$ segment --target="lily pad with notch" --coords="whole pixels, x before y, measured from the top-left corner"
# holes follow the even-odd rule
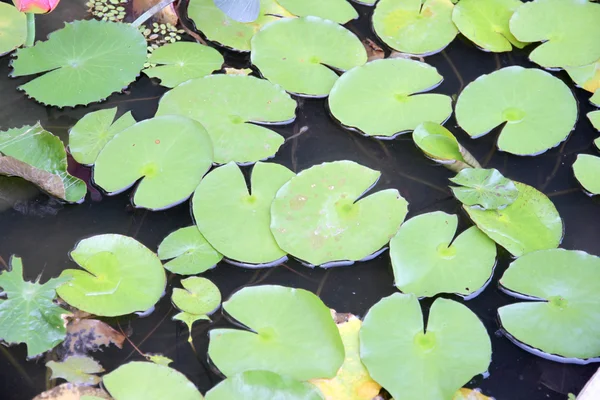
[[[518,190],[513,181],[505,177],[496,169],[468,168],[462,170],[454,177],[450,181],[461,186],[455,187],[450,187],[455,197],[462,203],[467,206],[476,206],[486,210],[495,210],[504,208],[514,202],[518,196]]]
[[[440,52],[453,41],[458,31],[452,20],[454,5],[451,0],[379,0],[373,14],[372,20],[374,31],[381,40],[393,49],[400,52],[416,55],[427,56]]]
[[[340,123],[367,136],[372,136],[382,139],[392,139],[399,135],[413,130],[423,122],[430,121],[442,124],[452,115],[452,101],[449,96],[435,93],[422,93],[432,90],[442,82],[443,78],[435,68],[425,63],[407,59],[384,59],[370,62],[362,66],[356,67],[342,75],[333,86],[329,98],[329,107],[332,114]]]
[[[251,61],[260,71],[264,77],[274,83],[282,86],[286,91],[300,96],[313,97],[327,97],[338,77],[338,72],[342,72],[363,64],[367,63],[367,53],[359,38],[348,30],[334,22],[316,17],[304,17],[291,19],[281,19],[266,26],[253,37],[251,42],[252,48]]]
[[[206,271],[213,268],[222,260],[223,256],[212,247],[200,232],[196,226],[188,226],[190,227],[181,228],[167,236],[160,244],[158,248],[158,257],[162,260],[169,260],[164,266],[168,271],[182,275],[195,275]]]
[[[138,182],[132,201],[135,206],[155,210],[170,208],[187,200],[198,185],[204,175],[212,165],[213,151],[211,140],[203,126],[196,121],[182,116],[169,115],[142,121],[121,132],[109,142],[105,146],[97,157],[93,172],[93,181],[110,195],[122,193]]]
[[[214,75],[185,82],[164,95],[159,104],[157,116],[168,115],[182,115],[198,121],[205,127],[212,140],[214,151],[214,163],[225,164],[232,161],[242,164],[250,164],[257,161],[273,157],[285,140],[281,135],[261,125],[279,125],[291,123],[295,118],[296,103],[282,88],[267,81],[250,76],[230,75]]]
[[[523,349],[541,357],[565,363],[585,364],[600,361],[600,333],[596,328],[600,322],[600,259],[584,252],[559,249],[552,249],[531,253],[519,258],[511,264],[500,280],[500,288],[508,294],[522,300],[532,300],[512,304],[499,308],[498,313],[503,331],[511,341]]]
[[[476,315],[465,306],[455,301],[439,298],[432,305],[425,325],[418,299],[413,295],[396,293],[381,300],[370,309],[365,318],[360,333],[361,358],[373,378],[378,382],[395,398],[439,400],[451,399],[458,390],[475,376],[486,372],[491,360],[491,343],[485,327]]]
[[[70,257],[84,270],[66,269],[61,273],[61,277],[70,279],[68,283],[58,288],[57,292],[66,303],[83,311],[100,316],[118,316],[138,312],[144,312],[152,308],[162,296],[166,286],[165,272],[158,257],[142,244],[130,237],[114,234],[102,234],[81,240],[71,252]]]
[[[11,77],[17,77],[43,73],[20,87],[27,95],[42,103],[60,107],[82,105],[103,100],[113,93],[121,91],[136,79],[147,59],[147,43],[141,32],[129,24],[106,22],[91,20],[83,20],[65,24],[64,28],[50,34],[47,41],[37,42],[34,46],[20,49],[16,53],[16,58],[12,63],[13,70]]]
[[[573,166],[574,175],[586,192],[592,195],[596,195],[600,194],[600,157],[598,157],[586,154],[579,154]]]
[[[272,285],[263,285],[244,288],[233,294],[230,299],[223,303],[224,312],[250,330],[228,329],[214,329],[210,331],[210,339],[208,355],[217,368],[227,377],[250,370],[266,370],[301,381],[318,378],[330,378],[335,376],[344,359],[344,346],[329,310],[317,296],[305,290]]]
[[[27,36],[27,23],[25,13],[21,12],[11,4],[4,3],[0,3],[0,56],[4,55],[16,49],[25,43]]]
[[[454,293],[468,300],[474,298],[484,290],[491,280],[496,262],[496,244],[476,227],[471,227],[455,237],[458,224],[457,216],[438,211],[413,217],[402,225],[394,238],[390,241],[390,254],[396,287],[405,293],[412,293],[419,297],[432,297],[441,293]]]
[[[347,160],[320,164],[303,171],[287,182],[278,192],[271,206],[271,230],[280,248],[284,251],[312,266],[319,265],[323,267],[350,265],[357,261],[371,259],[382,252],[391,238],[395,235],[407,213],[407,201],[394,189],[383,190],[365,197],[365,193],[376,184],[380,176],[379,172]]]
[[[253,167],[249,192],[243,173],[235,163],[230,163],[214,170],[205,177],[196,190],[192,202],[193,215],[199,230],[210,244],[219,252],[225,256],[227,261],[235,265],[246,267],[268,267],[277,265],[287,260],[286,253],[278,245],[270,229],[271,219],[271,204],[281,186],[293,177],[294,173],[283,166],[276,164],[259,162]]]
[[[334,21],[340,24],[344,24],[359,17],[358,13],[348,1],[344,0],[329,0],[326,2],[319,0],[277,0],[278,3],[292,14],[300,17],[313,16]]]
[[[456,107],[456,118],[459,125],[474,139],[489,133],[495,128],[503,124],[497,145],[499,150],[518,155],[538,155],[566,140],[574,126],[578,115],[577,104],[572,92],[561,80],[544,71],[537,69],[528,69],[517,66],[510,66],[481,76],[467,86],[459,96]]]
[[[96,375],[105,371],[100,363],[90,357],[78,355],[67,357],[63,362],[52,361],[46,362],[46,367],[50,369],[52,373],[50,379],[63,379],[68,382],[80,385],[96,385],[100,383],[102,379]]]
[[[185,312],[196,315],[209,315],[215,312],[221,303],[221,294],[217,286],[208,279],[199,277],[192,277],[181,280],[181,283],[184,289],[178,288],[173,288],[172,301],[176,307]]]

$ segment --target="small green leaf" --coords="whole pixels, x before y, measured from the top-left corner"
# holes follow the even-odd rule
[[[67,358],[62,362],[50,361],[46,363],[46,367],[52,371],[52,375],[50,379],[63,379],[70,383],[84,385],[96,385],[101,382],[101,378],[95,374],[104,372],[103,367],[95,360],[89,357],[83,356],[72,356]]]
[[[13,5],[5,3],[0,3],[0,56],[5,55],[25,43],[27,36],[27,26],[25,13],[19,12]]]
[[[504,177],[497,169],[466,168],[462,170],[453,178],[449,180],[461,187],[450,187],[455,197],[465,205],[470,206],[478,206],[486,210],[494,210],[501,209],[513,203],[518,198],[518,190],[513,181]]]
[[[352,5],[345,0],[330,0],[326,1],[318,0],[276,0],[280,5],[292,14],[300,17],[313,16],[334,21],[340,24],[344,24],[359,17],[357,12]]]
[[[217,286],[209,280],[201,277],[191,277],[180,281],[185,289],[173,288],[172,300],[176,307],[185,312],[197,315],[210,315],[218,308],[221,302],[221,294]]]
[[[210,319],[208,316],[204,315],[191,314],[186,312],[181,312],[173,317],[173,320],[179,320],[187,325],[189,334],[188,338],[188,342],[192,343],[192,330],[193,324],[197,321],[201,320],[205,320],[210,321]]]
[[[146,353],[145,356],[148,360],[156,364],[168,367],[172,362],[173,364],[173,360],[163,355],[159,354],[152,354]]]
[[[223,256],[212,247],[207,241],[196,226],[189,226],[178,230],[168,235],[160,244],[158,248],[158,255],[161,260],[171,260],[164,264],[165,269],[177,274],[186,275],[193,275],[201,273],[213,268],[222,260]]]
[[[600,194],[600,157],[598,157],[586,154],[579,154],[573,165],[573,170],[576,178],[586,191],[592,195],[596,195]]]

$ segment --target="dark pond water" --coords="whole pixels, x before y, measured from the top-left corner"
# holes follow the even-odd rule
[[[23,257],[26,277],[34,280],[41,272],[43,281],[58,275],[63,269],[76,267],[67,254],[80,239],[102,233],[116,233],[133,236],[154,251],[166,234],[192,223],[188,203],[158,213],[131,208],[128,193],[113,197],[88,197],[82,205],[62,205],[31,188],[19,190],[4,181],[0,186],[0,255],[6,261],[12,253]],[[291,125],[275,129],[288,139],[274,160],[297,172],[320,162],[349,159],[381,171],[383,176],[374,190],[396,187],[410,203],[410,217],[435,210],[459,214],[462,231],[470,222],[446,187],[452,173],[426,159],[413,144],[409,134],[390,142],[382,142],[358,136],[337,126],[328,113],[325,100],[300,100],[296,121]],[[597,136],[585,116],[591,109],[586,92],[574,89],[579,101],[580,117],[574,132],[566,143],[537,157],[519,157],[494,151],[497,130],[480,139],[472,140],[456,126],[453,118],[445,124],[458,135],[459,141],[486,166],[496,168],[510,178],[532,185],[550,196],[564,220],[566,232],[562,247],[600,254],[600,205],[580,191],[570,168],[578,153],[593,153],[592,141]],[[563,400],[569,392],[577,393],[595,370],[595,366],[564,365],[536,357],[516,347],[498,333],[497,309],[514,301],[497,289],[497,281],[511,260],[502,250],[493,283],[478,297],[466,303],[487,327],[493,346],[493,358],[488,379],[478,377],[469,384],[498,399]],[[317,293],[327,305],[341,312],[348,312],[363,316],[378,300],[395,292],[388,253],[371,261],[352,266],[327,270],[307,268],[292,260],[283,266],[258,271],[239,268],[224,263],[203,275],[217,283],[225,298],[245,285],[274,284],[303,288]],[[113,95],[104,103],[64,110],[43,107],[15,89],[24,79],[8,79],[10,56],[0,59],[0,129],[23,126],[39,120],[45,128],[60,136],[66,144],[68,129],[87,112],[118,106],[120,114],[131,110],[138,121],[152,117],[164,90],[142,75],[125,94]],[[144,352],[163,353],[174,360],[173,366],[187,375],[204,393],[221,379],[208,366],[206,361],[207,331],[213,326],[228,325],[217,313],[212,325],[198,323],[192,332],[199,358],[192,352],[188,343],[186,328],[170,319],[176,312],[167,296],[161,300],[153,314],[147,318],[123,317],[118,322],[132,333],[131,340]],[[480,52],[460,36],[443,53],[426,58],[446,78],[437,91],[456,96],[466,84],[483,74],[511,65],[534,67],[527,59],[528,50],[497,55]],[[27,362],[25,345],[8,348],[0,347],[0,400],[28,400],[46,388],[46,370],[43,360]],[[85,17],[83,0],[62,1],[54,14],[38,17],[38,39],[61,27],[63,22]],[[111,348],[95,355],[109,371],[123,363],[142,358],[127,343],[122,350]],[[348,26],[362,38],[376,39],[369,26],[370,8],[357,6],[361,13],[361,19]],[[225,53],[229,65],[241,67],[248,63],[246,58]],[[178,278],[171,275],[168,289],[178,285]],[[565,73],[557,73],[558,77],[573,87]],[[23,197],[14,203],[15,192]],[[303,133],[295,136],[304,126],[309,128]],[[421,302],[426,309],[432,300]]]

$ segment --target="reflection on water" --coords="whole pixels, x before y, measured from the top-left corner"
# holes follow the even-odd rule
[[[0,255],[6,261],[12,253],[23,256],[26,278],[35,279],[41,272],[43,281],[75,266],[67,254],[81,238],[104,233],[117,233],[132,236],[154,250],[166,235],[192,223],[188,202],[166,211],[152,212],[131,208],[129,192],[113,197],[102,197],[98,191],[80,205],[60,205],[31,186],[4,179],[0,181]],[[459,214],[461,232],[470,222],[447,188],[452,172],[427,160],[414,145],[409,135],[402,135],[393,141],[379,142],[342,129],[330,118],[324,99],[300,99],[297,120],[292,125],[272,128],[288,138],[274,160],[297,172],[321,162],[348,159],[383,172],[375,190],[396,187],[409,203],[410,216],[436,210]],[[562,247],[600,255],[600,212],[597,200],[588,198],[580,189],[572,174],[571,166],[579,152],[594,153],[592,142],[596,135],[583,115],[591,110],[586,93],[575,89],[580,105],[580,120],[568,141],[537,157],[517,157],[496,151],[494,145],[498,129],[480,139],[472,140],[458,128],[453,117],[445,124],[465,147],[487,167],[494,167],[506,176],[533,186],[550,196],[565,221],[566,233]],[[498,399],[563,400],[568,392],[577,392],[594,371],[594,366],[565,365],[538,358],[518,348],[498,332],[496,309],[515,301],[497,288],[497,281],[510,261],[509,255],[502,250],[493,281],[481,295],[466,303],[483,321],[491,337],[494,350],[489,379],[477,378],[469,384]],[[326,269],[309,269],[292,259],[272,269],[249,270],[223,263],[203,275],[217,284],[226,298],[240,287],[253,284],[280,284],[315,291],[331,308],[361,316],[380,299],[395,292],[389,255],[385,252],[373,260],[345,267]],[[204,393],[220,379],[211,370],[205,358],[208,343],[207,330],[213,326],[230,326],[219,312],[214,315],[212,325],[201,321],[194,326],[193,335],[198,358],[187,342],[187,327],[170,319],[177,313],[166,295],[147,319],[131,316],[108,320],[114,326],[132,332],[131,339],[142,352],[163,353],[175,361],[172,366],[184,372]],[[71,109],[46,108],[27,98],[15,88],[28,79],[0,79],[0,130],[40,121],[43,126],[66,141],[68,129],[87,112],[118,106],[120,114],[130,110],[138,120],[153,117],[159,97],[166,91],[143,76],[124,94],[113,95],[105,103]],[[465,85],[480,75],[508,65],[535,66],[527,61],[527,50],[497,55],[482,52],[458,37],[444,52],[427,58],[427,62],[437,67],[445,79],[437,90],[455,98]],[[4,400],[26,400],[45,389],[46,371],[43,361],[25,362],[25,345],[8,348],[0,347],[0,397]],[[63,1],[55,13],[38,17],[39,38],[62,26],[62,20],[81,18],[85,11],[84,0]],[[122,351],[113,347],[94,355],[108,371],[125,362],[142,358],[127,343]],[[364,38],[376,39],[367,24],[368,7],[357,6],[362,16],[361,21],[349,23],[349,28]],[[226,60],[228,65],[239,68],[246,67],[247,57],[228,54]],[[0,76],[8,76],[10,56],[0,59]],[[180,278],[171,276],[168,291]],[[559,77],[573,87],[564,73],[557,73]],[[90,171],[81,170],[76,174],[83,177]],[[428,308],[432,300],[423,300],[422,304]]]

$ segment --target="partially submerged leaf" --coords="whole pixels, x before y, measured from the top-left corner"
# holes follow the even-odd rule
[[[232,68],[225,67],[224,70],[226,75],[241,75],[246,76],[252,74],[252,69],[248,68],[244,68],[240,69]]]
[[[27,358],[33,358],[53,348],[64,340],[66,336],[66,324],[64,318],[70,313],[57,305],[53,301],[56,297],[56,289],[69,280],[63,277],[52,279],[43,284],[25,281],[23,277],[23,267],[21,258],[12,255],[10,262],[11,269],[0,274],[0,334],[0,340],[8,344],[23,343],[27,345]]]
[[[72,203],[78,203],[83,201],[87,192],[87,188],[85,182],[70,175],[67,171],[67,157],[63,143],[58,137],[43,129],[38,122],[35,126],[25,126],[0,132],[0,175],[17,176],[33,183],[49,194]]]
[[[66,358],[63,362],[50,361],[46,363],[46,367],[52,371],[51,379],[63,379],[68,382],[79,385],[96,385],[100,383],[102,379],[98,376],[96,374],[104,372],[104,368],[95,360],[89,357],[83,356],[73,356]]]
[[[167,357],[160,354],[152,354],[146,353],[145,355],[146,359],[156,364],[168,367],[172,362],[173,364],[173,360]]]
[[[573,169],[575,177],[586,191],[592,195],[596,195],[600,194],[600,157],[598,157],[586,154],[579,154],[573,165]]]
[[[585,90],[593,93],[598,92],[598,89],[600,89],[600,59],[595,62],[590,64],[578,67],[570,67],[564,68],[575,83],[579,87]]]
[[[195,275],[206,271],[215,267],[217,263],[224,257],[211,246],[200,232],[196,225],[179,229],[168,235],[160,244],[158,248],[158,257],[162,260],[171,260],[164,264],[165,269],[177,274],[186,275]]]
[[[180,281],[185,289],[173,288],[172,300],[176,307],[185,312],[197,315],[210,315],[218,308],[221,302],[221,294],[217,286],[209,280],[201,277],[191,277]]]
[[[455,187],[450,187],[455,197],[465,205],[470,206],[477,206],[487,210],[492,210],[501,209],[513,203],[518,198],[518,190],[513,181],[505,177],[496,169],[468,168],[462,170],[454,177],[450,181],[461,186]]]
[[[0,3],[0,56],[7,54],[25,43],[27,36],[27,25],[25,13],[18,11],[13,5],[5,3]]]
[[[292,14],[300,17],[313,16],[334,21],[340,24],[344,24],[359,17],[357,12],[352,5],[345,0],[330,0],[326,1],[318,0],[277,0],[278,3]]]
[[[121,349],[126,336],[111,327],[111,326],[101,320],[73,317],[67,325],[67,336],[62,345],[64,350],[65,356],[81,355],[85,355],[89,352],[94,352],[99,350],[103,347],[107,347],[112,344]]]
[[[111,398],[104,390],[87,386],[79,386],[69,383],[65,383],[54,388],[44,392],[34,398],[33,400],[94,400],[101,399],[110,400]]]

